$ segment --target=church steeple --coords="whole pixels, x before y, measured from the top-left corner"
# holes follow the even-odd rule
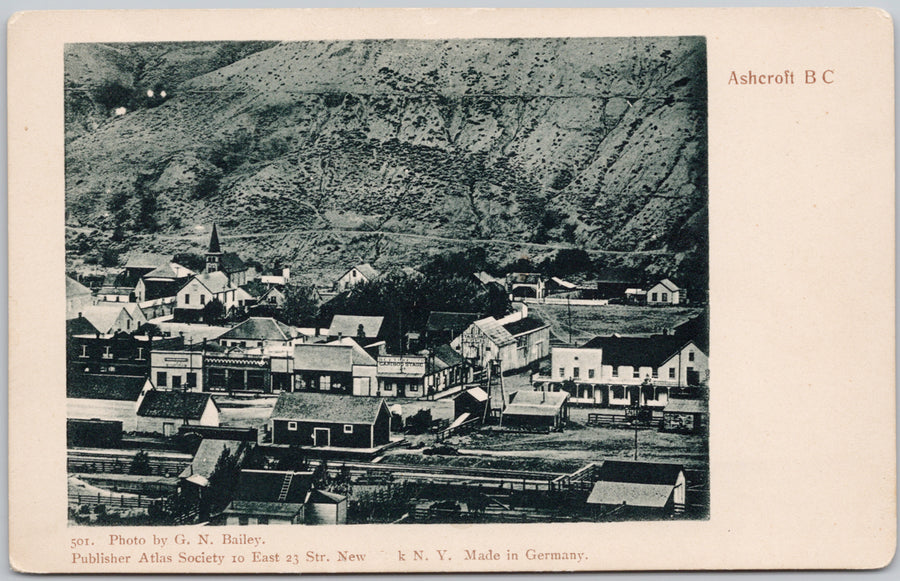
[[[211,234],[208,251],[206,255],[206,272],[209,273],[217,271],[220,269],[220,262],[222,254],[217,232],[216,224],[214,222]]]

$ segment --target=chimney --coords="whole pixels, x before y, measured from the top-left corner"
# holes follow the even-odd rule
[[[286,267],[282,269],[282,276],[285,280],[285,281],[289,280],[290,276],[290,268]]]

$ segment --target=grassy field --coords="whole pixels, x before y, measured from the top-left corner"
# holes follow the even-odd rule
[[[559,341],[569,342],[570,331],[573,343],[582,343],[596,336],[616,333],[624,335],[659,333],[663,329],[669,329],[682,322],[701,313],[703,308],[675,307],[645,307],[622,305],[584,306],[571,306],[571,325],[567,305],[550,305],[534,304],[529,306],[530,313],[550,324],[553,336]]]

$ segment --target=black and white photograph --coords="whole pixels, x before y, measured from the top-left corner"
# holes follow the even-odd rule
[[[709,410],[710,389],[707,92],[706,38],[699,36],[648,37],[110,43],[68,43],[64,55],[65,154],[66,406],[68,526],[325,524],[532,523],[706,520],[710,516]]]

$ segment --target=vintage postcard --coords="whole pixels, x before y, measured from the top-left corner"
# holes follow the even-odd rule
[[[894,347],[894,97],[891,19],[877,9],[711,10],[506,9],[48,12],[19,13],[9,21],[10,561],[18,571],[89,573],[308,573],[561,571],[784,568],[878,568],[892,561],[896,539]]]

